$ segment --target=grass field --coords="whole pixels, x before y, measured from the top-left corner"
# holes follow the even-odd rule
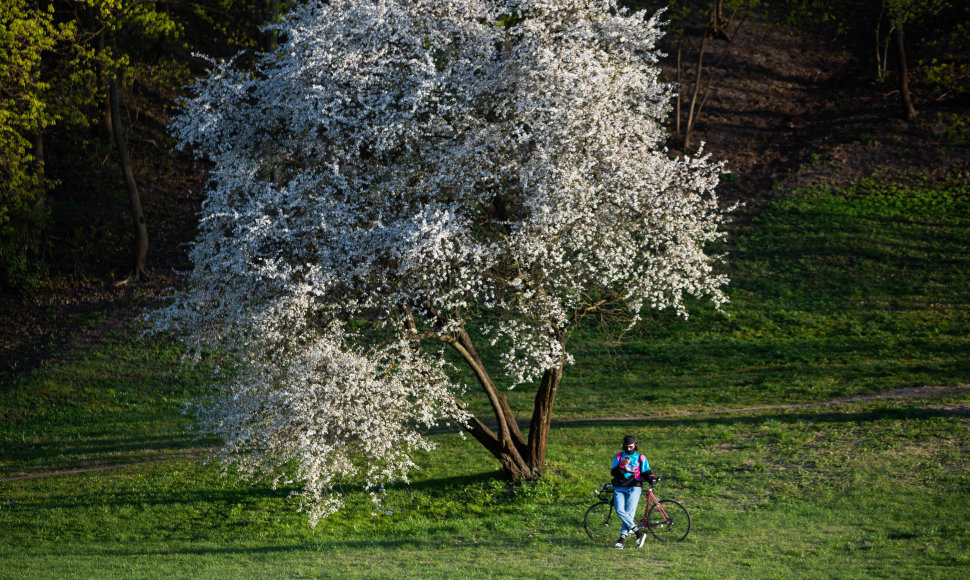
[[[497,465],[475,442],[447,433],[433,435],[439,450],[422,458],[413,483],[388,490],[385,514],[372,518],[369,497],[352,484],[344,489],[349,507],[312,530],[288,490],[226,479],[199,458],[211,442],[193,440],[178,409],[205,389],[205,371],[178,367],[179,348],[166,341],[140,342],[125,332],[106,338],[86,356],[46,366],[3,386],[0,396],[0,558],[0,578],[233,577],[610,578],[634,574],[680,578],[965,578],[970,569],[970,386],[970,294],[970,205],[964,184],[892,190],[862,183],[843,191],[807,190],[782,199],[760,216],[738,220],[729,247],[732,303],[719,313],[697,304],[687,322],[662,312],[619,344],[601,328],[588,326],[573,337],[577,363],[566,372],[555,416],[549,451],[553,472],[537,484],[511,489],[497,478]],[[582,515],[606,474],[606,463],[624,434],[636,433],[655,470],[665,478],[657,493],[683,501],[695,526],[682,544],[664,545],[649,540],[643,549],[618,551],[589,543],[582,531]],[[120,464],[111,469],[15,480],[14,475]],[[512,404],[527,409],[530,392],[512,392]],[[899,397],[851,400],[851,396],[895,392]]]

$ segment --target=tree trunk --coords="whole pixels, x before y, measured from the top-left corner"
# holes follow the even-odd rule
[[[683,149],[685,153],[689,150],[695,121],[696,121],[695,115],[702,78],[703,62],[706,45],[707,36],[702,36],[700,40],[696,70],[690,103],[688,108]]]
[[[267,20],[269,24],[276,23],[280,15],[280,0],[269,0],[267,10]],[[271,52],[277,48],[278,42],[278,32],[275,30],[267,30],[265,33],[265,38],[264,42],[267,52]]]
[[[538,479],[544,473],[548,439],[551,425],[553,404],[562,376],[562,367],[548,370],[544,373],[537,393],[527,441],[522,441],[521,434],[505,439],[493,432],[477,418],[473,419],[468,431],[498,460],[509,479],[516,482]]]
[[[676,81],[677,93],[675,103],[675,134],[679,136],[681,133],[681,104],[683,99],[682,66],[682,54],[683,40],[679,40],[677,47],[676,68]]]
[[[148,239],[147,226],[141,205],[139,188],[135,179],[131,163],[129,150],[120,111],[120,100],[119,81],[117,75],[111,74],[109,81],[109,109],[115,144],[117,149],[119,162],[128,194],[130,214],[134,223],[133,266],[135,280],[148,276],[145,270],[148,247]]]
[[[506,398],[490,378],[467,333],[462,331],[452,340],[448,341],[459,353],[472,370],[490,403],[497,425],[494,431],[486,425],[477,417],[473,417],[467,427],[470,434],[484,446],[499,462],[510,479],[517,482],[536,479],[542,475],[545,467],[546,451],[554,401],[562,375],[562,367],[548,370],[544,373],[537,392],[528,439],[524,438]]]
[[[562,377],[562,366],[554,369],[548,369],[543,375],[535,400],[532,420],[530,426],[528,444],[530,462],[540,475],[544,469],[547,444],[551,423],[553,403]]]
[[[39,190],[44,193],[46,188],[44,143],[43,134],[39,130],[33,137],[33,153],[34,159],[33,164]],[[42,194],[37,203],[42,206],[44,202],[44,195]]]
[[[522,442],[506,436],[504,437],[488,428],[480,419],[474,417],[468,426],[469,433],[485,447],[499,462],[508,478],[515,482],[531,480],[540,477],[541,469],[531,464],[529,455],[525,455],[520,451],[519,446]]]
[[[908,121],[912,121],[918,115],[914,107],[909,87],[909,76],[905,53],[904,40],[903,24],[900,20],[895,29],[896,37],[899,83],[901,104],[904,118]]]
[[[877,68],[876,80],[881,81],[885,78],[886,70],[886,57],[888,54],[888,47],[893,31],[891,25],[888,33],[885,38],[882,35],[882,27],[887,8],[887,4],[886,0],[882,0],[879,16],[876,20],[875,31],[875,57]]]
[[[108,139],[114,140],[114,132],[111,109],[110,90],[104,96],[104,103],[103,115],[105,134]],[[98,79],[102,86],[107,86],[109,81],[107,79],[108,74],[105,69],[103,59],[97,59],[97,67]],[[98,53],[102,55],[106,54],[105,32],[103,29],[97,34],[96,41]]]
[[[712,4],[710,21],[709,25],[710,33],[710,37],[714,39],[731,40],[726,31],[727,24],[724,19],[723,12],[723,0],[715,0]]]

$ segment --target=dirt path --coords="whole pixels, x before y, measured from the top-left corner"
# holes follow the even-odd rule
[[[725,409],[713,409],[680,413],[628,416],[619,416],[567,419],[552,421],[556,424],[602,421],[628,421],[666,419],[709,415],[728,414],[768,410],[783,410],[816,408],[854,402],[895,399],[905,399],[921,397],[933,397],[954,394],[970,393],[970,384],[950,387],[927,386],[923,387],[896,389],[876,394],[855,396],[808,403],[767,405],[745,407]],[[940,406],[970,415],[970,404]],[[933,408],[939,407],[932,404]]]
[[[970,393],[970,383],[951,387],[928,386],[912,388],[896,389],[876,394],[855,396],[810,403],[768,405],[723,409],[715,409],[667,414],[592,417],[554,420],[552,426],[559,425],[592,422],[629,421],[666,419],[712,415],[740,413],[767,410],[782,410],[818,408],[846,403],[896,399],[908,399],[922,397],[936,397],[947,395]],[[14,476],[0,477],[0,482],[6,482],[100,471],[149,464],[191,459],[202,459],[209,456],[204,453],[195,452],[189,454],[173,456],[159,459],[89,466],[46,472],[27,473]],[[964,415],[970,416],[970,403],[946,405],[927,405],[927,408],[938,408]],[[453,430],[449,430],[431,431],[436,434]]]

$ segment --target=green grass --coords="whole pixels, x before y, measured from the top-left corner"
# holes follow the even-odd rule
[[[391,572],[408,577],[598,577],[620,573],[635,560],[674,577],[830,577],[837,568],[839,577],[956,577],[970,566],[968,439],[967,417],[951,410],[926,408],[929,400],[888,403],[865,403],[791,412],[765,411],[725,416],[704,416],[570,425],[555,429],[550,451],[558,459],[559,471],[537,485],[512,491],[493,479],[488,456],[454,437],[438,436],[443,454],[464,459],[450,464],[432,460],[410,486],[390,489],[386,503],[394,514],[370,519],[367,496],[349,489],[349,508],[311,531],[286,491],[236,483],[193,461],[146,465],[103,472],[3,484],[1,517],[6,534],[0,548],[8,576],[63,574],[236,576],[249,575],[329,577],[340,576],[384,577]],[[607,547],[590,545],[581,531],[581,518],[616,441],[631,430],[649,445],[651,461],[667,478],[660,495],[681,498],[691,511],[695,526],[687,541],[677,545],[647,544],[644,550],[618,554]]]
[[[24,375],[0,389],[0,477],[92,465],[141,463],[99,471],[0,482],[0,577],[350,577],[593,578],[626,576],[632,571],[678,578],[824,578],[839,577],[964,578],[970,571],[970,391],[926,392],[922,397],[820,404],[828,399],[923,385],[956,385],[969,383],[970,205],[958,185],[903,192],[862,184],[842,192],[806,191],[780,201],[755,220],[739,220],[730,247],[733,302],[720,314],[698,303],[687,322],[662,313],[618,345],[592,325],[573,337],[578,364],[568,369],[557,405],[557,418],[642,415],[627,421],[583,420],[554,425],[549,451],[553,472],[537,484],[511,488],[497,478],[497,464],[476,444],[452,434],[435,434],[438,451],[421,457],[412,485],[389,488],[385,506],[394,512],[371,518],[370,497],[351,484],[344,489],[348,507],[311,530],[289,489],[239,482],[194,457],[207,442],[194,442],[180,408],[204,389],[207,371],[182,368],[177,347],[168,341],[139,342],[128,335],[109,337],[86,356]],[[618,441],[629,431],[637,434],[654,468],[665,478],[658,494],[682,500],[695,524],[686,542],[620,552],[587,542],[580,522]],[[531,399],[528,390],[512,392],[513,404],[524,409]],[[800,406],[725,412],[721,409],[767,404]]]
[[[703,304],[695,305],[686,321],[667,313],[655,314],[645,327],[616,345],[604,340],[599,328],[579,333],[573,345],[577,364],[567,370],[556,410],[559,417],[579,417],[591,414],[648,414],[686,408],[698,409],[821,400],[923,385],[952,385],[967,382],[970,372],[970,206],[967,183],[919,190],[898,190],[862,183],[845,191],[810,190],[776,202],[764,215],[738,225],[728,250],[731,302],[719,313]],[[527,408],[531,401],[526,393],[514,397],[517,408]]]
[[[182,364],[178,346],[169,340],[139,341],[133,329],[128,335],[105,338],[93,351],[73,363],[50,366],[5,386],[0,393],[0,475],[15,475],[22,472],[68,469],[86,465],[151,460],[182,454],[196,443],[180,413],[187,402],[203,392],[205,371]]]

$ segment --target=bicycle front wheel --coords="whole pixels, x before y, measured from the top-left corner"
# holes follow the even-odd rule
[[[584,518],[584,526],[586,533],[590,539],[599,544],[605,545],[616,541],[620,530],[621,523],[618,516],[614,514],[612,503],[604,502],[598,502],[589,507],[586,512]]]
[[[685,507],[675,500],[662,500],[657,504],[652,505],[646,516],[646,526],[650,533],[658,540],[664,542],[678,542],[684,539],[688,534],[691,526],[691,522],[689,514]]]

